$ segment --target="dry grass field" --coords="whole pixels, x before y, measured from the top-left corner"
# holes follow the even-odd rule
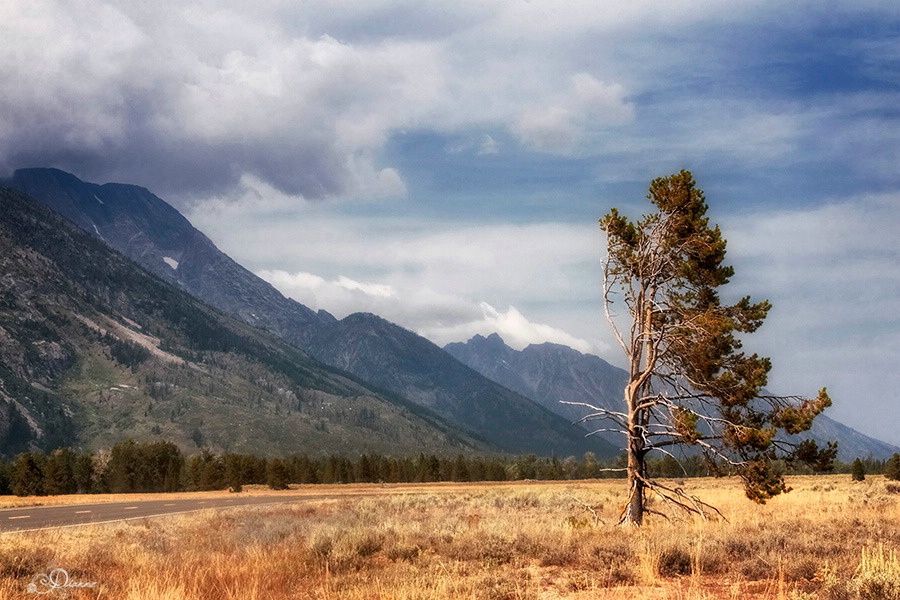
[[[50,597],[162,600],[277,599],[594,599],[900,599],[900,494],[892,493],[884,478],[871,476],[861,483],[850,483],[850,476],[792,477],[793,492],[757,507],[744,498],[737,480],[687,479],[684,488],[719,507],[727,520],[663,519],[654,516],[641,531],[615,526],[625,490],[623,481],[401,486],[340,486],[340,490],[369,490],[370,496],[202,512],[109,524],[0,535],[0,598],[36,598],[26,590],[35,575],[64,567],[73,581],[96,582],[95,588],[53,590]]]

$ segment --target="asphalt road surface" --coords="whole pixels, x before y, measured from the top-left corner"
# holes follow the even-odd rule
[[[335,497],[331,495],[290,495],[246,496],[237,495],[228,497],[216,498],[146,500],[127,502],[111,502],[76,505],[40,506],[0,510],[0,534],[55,527],[61,527],[159,516],[206,509],[214,509],[253,505],[319,500]]]

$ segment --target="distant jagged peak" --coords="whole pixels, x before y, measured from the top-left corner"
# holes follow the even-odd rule
[[[559,354],[565,354],[573,356],[586,356],[586,354],[576,349],[566,345],[553,342],[540,342],[538,343],[531,343],[523,349],[523,352],[535,351],[548,352],[553,352]]]
[[[498,348],[511,349],[497,332],[493,332],[486,337],[480,334],[475,334],[467,343],[475,344]]]
[[[550,354],[567,357],[578,358],[594,355],[585,354],[567,345],[551,342],[537,342],[529,344],[521,350],[516,349],[507,344],[498,332],[493,332],[488,335],[476,334],[466,342],[458,342],[447,345],[451,347],[466,347],[481,352],[500,352],[517,355]]]
[[[450,352],[453,356],[460,353],[467,354],[473,353],[484,356],[489,356],[497,359],[517,353],[517,351],[507,345],[500,335],[495,332],[486,336],[479,334],[475,334],[465,342],[453,342],[445,345],[444,350]]]

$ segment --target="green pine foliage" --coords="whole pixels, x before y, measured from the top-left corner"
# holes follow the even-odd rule
[[[290,476],[287,465],[280,459],[277,458],[269,461],[267,471],[267,484],[270,489],[277,490],[286,490],[289,486]]]
[[[401,458],[372,452],[353,457],[337,455],[311,456],[304,454],[273,458],[234,453],[216,454],[207,448],[186,457],[176,444],[164,441],[145,443],[123,440],[108,450],[84,452],[66,448],[59,449],[48,455],[38,452],[24,452],[9,460],[0,460],[0,494],[35,495],[79,493],[140,493],[222,490],[240,491],[248,485],[266,485],[274,489],[285,489],[290,485],[349,483],[471,482],[484,481],[553,480],[578,480],[624,477],[624,473],[613,471],[625,464],[625,456],[601,461],[589,451],[580,457],[500,456],[420,454]],[[669,457],[647,461],[651,476],[677,479],[710,476],[715,470],[702,456],[693,455],[676,459]],[[782,462],[777,473],[803,474],[804,470],[792,471]],[[879,473],[884,463],[869,459],[861,465],[871,464]],[[850,472],[851,465],[844,464],[842,472]],[[900,467],[900,456],[895,455],[894,461]]]
[[[891,458],[886,461],[884,468],[884,476],[890,480],[900,480],[900,454],[894,453]]]
[[[851,477],[853,481],[864,481],[866,473],[865,467],[861,459],[856,458],[851,466]]]
[[[78,492],[78,483],[75,477],[75,469],[77,456],[75,452],[68,448],[61,448],[50,454],[43,463],[43,486],[45,494],[50,495],[72,494]]]
[[[226,485],[224,457],[218,456],[207,449],[203,449],[200,453],[192,456],[186,461],[184,484],[187,491],[205,491],[225,489]]]
[[[44,483],[46,456],[37,453],[28,452],[18,455],[11,465],[10,484],[12,492],[18,496],[36,496],[45,495],[45,487]]]
[[[465,455],[445,456],[421,453],[414,457],[396,457],[368,452],[355,458],[337,455],[314,457],[303,455],[269,458],[248,454],[226,453],[220,456],[207,449],[187,457],[171,442],[140,443],[127,439],[114,445],[111,449],[94,452],[80,452],[67,448],[59,449],[48,455],[38,452],[25,452],[8,461],[0,460],[0,494],[11,493],[22,496],[77,493],[140,493],[218,490],[229,489],[240,492],[246,485],[267,485],[274,489],[286,489],[290,484],[379,483],[459,481],[574,480],[617,476],[604,470],[618,464],[620,460],[600,461],[592,453],[563,459],[531,455],[515,457]]]

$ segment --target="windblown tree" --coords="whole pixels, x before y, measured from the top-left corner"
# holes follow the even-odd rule
[[[705,456],[714,468],[740,475],[748,498],[760,503],[788,489],[775,461],[808,463],[816,470],[829,470],[837,451],[835,442],[820,449],[814,441],[797,438],[831,402],[824,387],[815,398],[770,395],[764,391],[771,365],[769,359],[742,352],[741,336],[758,330],[771,306],[768,301],[752,302],[748,296],[731,305],[723,304],[717,290],[731,279],[735,270],[723,264],[727,245],[718,227],[710,227],[704,195],[688,171],[652,181],[647,197],[657,210],[634,223],[614,209],[599,222],[607,237],[608,257],[604,264],[604,306],[606,317],[626,357],[630,375],[624,394],[626,412],[618,412],[583,403],[591,412],[582,420],[602,422],[595,432],[621,431],[627,440],[627,475],[631,493],[622,513],[622,522],[639,526],[650,509],[646,501],[650,493],[672,507],[705,516],[716,509],[678,488],[650,479],[646,460],[651,451],[671,456],[677,446],[690,446]],[[623,304],[628,315],[615,313]]]

